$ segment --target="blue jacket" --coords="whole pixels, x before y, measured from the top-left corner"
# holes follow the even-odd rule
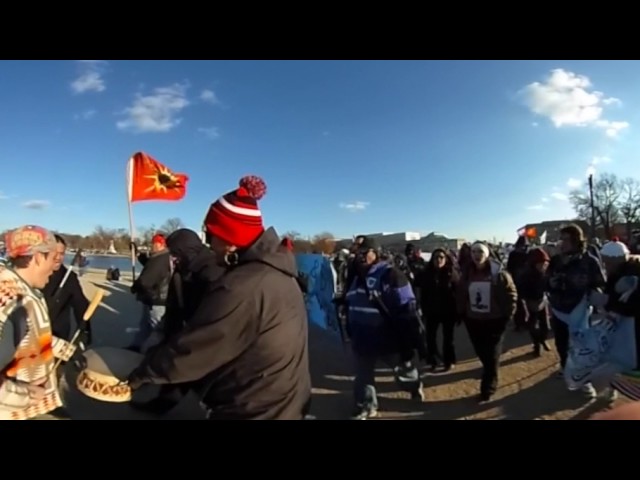
[[[416,300],[411,286],[406,276],[396,268],[385,262],[381,262],[372,266],[364,281],[357,275],[346,294],[346,299],[348,306],[348,321],[349,333],[354,351],[361,355],[388,355],[402,352],[409,348],[413,348],[415,320],[417,319]],[[381,300],[389,314],[388,319],[380,313],[375,295]]]

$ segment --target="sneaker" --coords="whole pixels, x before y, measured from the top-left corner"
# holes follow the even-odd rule
[[[550,346],[548,345],[547,341],[542,341],[541,344],[542,348],[547,352],[550,352],[551,350]]]
[[[618,398],[618,391],[610,387],[605,388],[605,389],[598,393],[598,399],[602,399],[609,403],[611,403],[615,402]]]
[[[478,397],[478,402],[481,404],[483,404],[491,401],[492,395],[491,393],[487,392],[481,392],[479,396]]]
[[[591,383],[586,384],[580,388],[580,390],[586,398],[590,400],[593,399],[597,398],[597,392]]]
[[[377,417],[378,413],[377,409],[371,408],[366,408],[362,409],[357,409],[354,415],[351,416],[351,420],[366,420]]]
[[[421,388],[412,392],[411,393],[411,400],[414,401],[424,402],[425,398],[425,396],[423,391]]]

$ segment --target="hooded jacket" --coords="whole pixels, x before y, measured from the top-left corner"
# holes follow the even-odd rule
[[[215,255],[202,241],[194,231],[187,229],[179,229],[168,236],[166,242],[170,253],[175,259],[175,269],[169,287],[167,298],[167,309],[163,324],[164,334],[168,336],[180,331],[195,313],[211,284],[220,278],[225,273],[225,268],[217,264]]]
[[[239,253],[238,262],[207,290],[198,309],[185,328],[168,342],[149,352],[142,363],[129,377],[130,385],[134,388],[144,383],[163,384],[190,383],[208,410],[210,419],[301,419],[311,396],[311,385],[308,355],[308,324],[303,295],[296,283],[297,270],[294,257],[290,253],[281,251],[278,235],[271,227],[248,249]]]
[[[165,306],[166,302],[171,275],[170,258],[168,250],[152,253],[148,258],[140,274],[131,287],[131,291],[141,303],[150,306]]]

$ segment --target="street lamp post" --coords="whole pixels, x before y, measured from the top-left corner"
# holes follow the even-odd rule
[[[591,220],[591,236],[593,242],[596,237],[596,216],[594,203],[593,182],[593,174],[589,174],[588,181],[590,198]]]

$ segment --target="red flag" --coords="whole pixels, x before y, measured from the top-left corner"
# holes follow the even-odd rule
[[[145,153],[139,151],[131,157],[128,164],[128,185],[129,201],[132,202],[156,200],[173,201],[181,200],[186,195],[186,186],[189,179],[187,175],[180,173],[175,173],[168,168]]]

